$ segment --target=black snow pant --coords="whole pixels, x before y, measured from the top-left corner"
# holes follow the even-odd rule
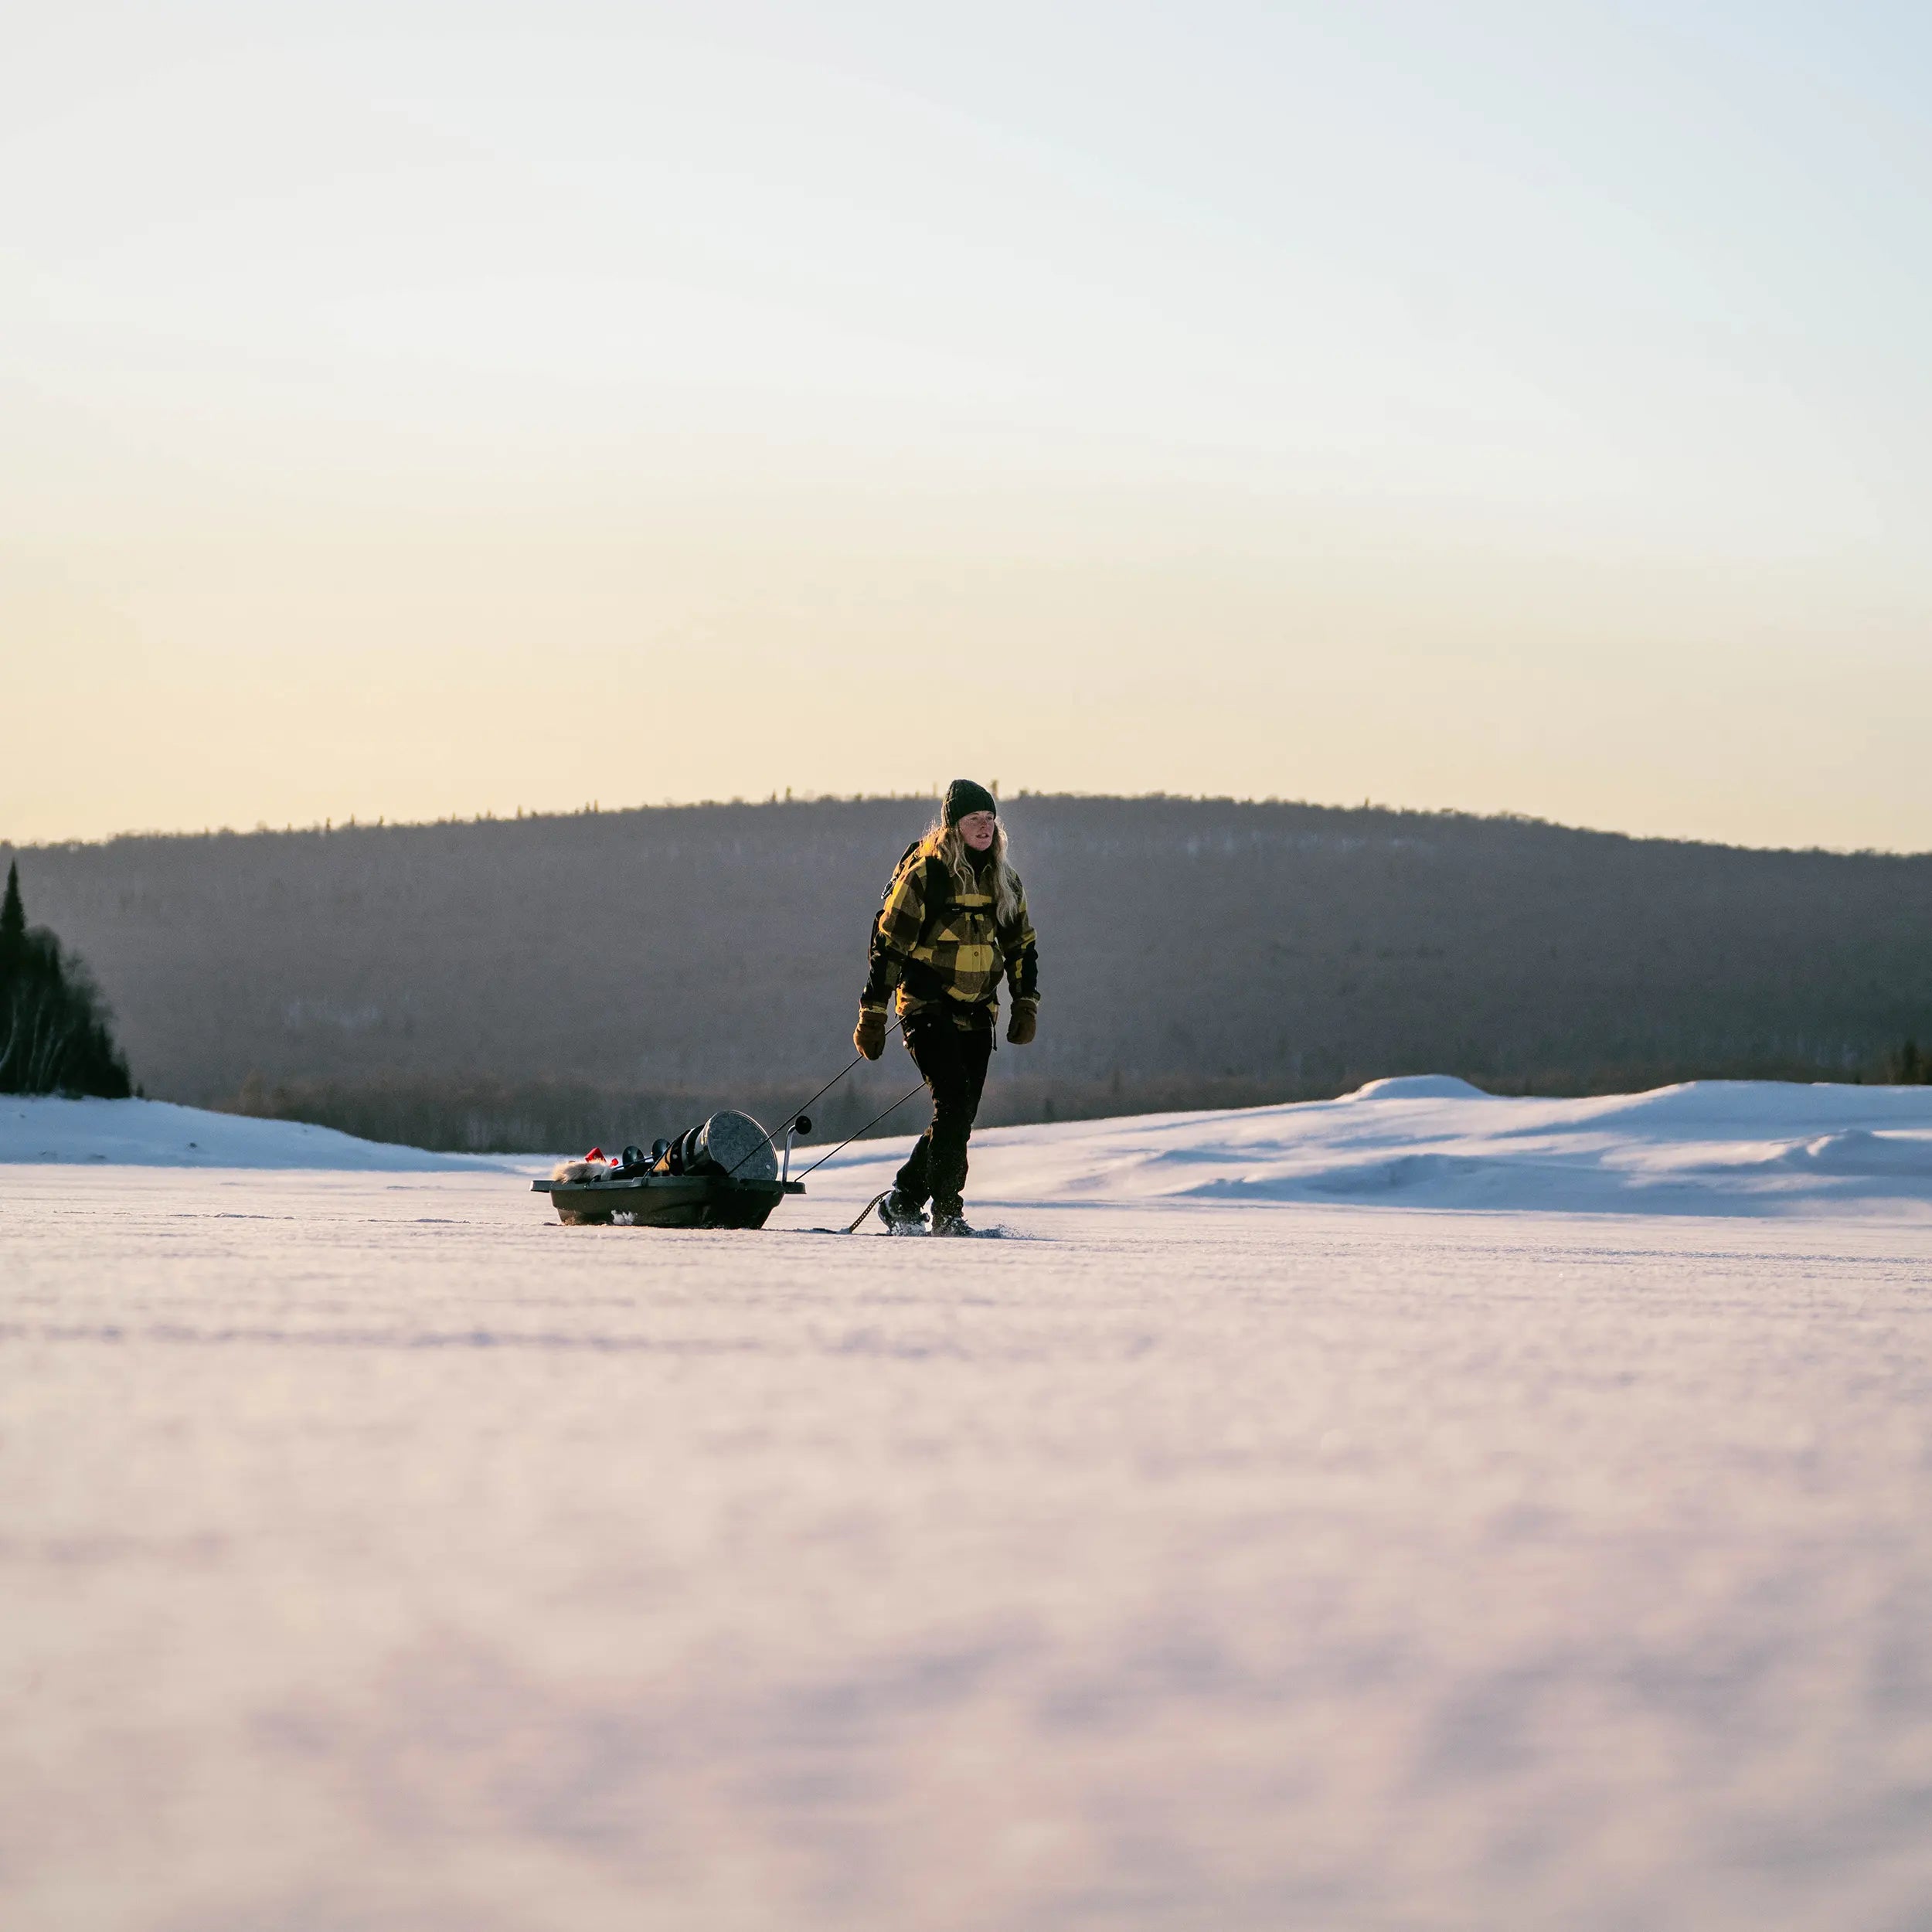
[[[931,1200],[935,1217],[961,1213],[968,1165],[968,1142],[980,1100],[994,1043],[991,1022],[964,1029],[944,1010],[918,1014],[904,1028],[905,1042],[934,1098],[934,1118],[896,1178],[895,1186],[917,1207]]]

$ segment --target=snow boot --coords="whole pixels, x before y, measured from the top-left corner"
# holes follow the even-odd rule
[[[898,1234],[925,1231],[926,1219],[924,1210],[896,1187],[878,1203],[877,1213],[889,1233]]]
[[[979,1231],[968,1223],[962,1210],[944,1213],[936,1213],[930,1231],[934,1236],[971,1237],[976,1236]]]

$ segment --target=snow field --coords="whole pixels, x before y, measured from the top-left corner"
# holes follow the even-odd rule
[[[977,1204],[1141,1202],[1183,1198],[1251,1202],[1342,1201],[1508,1210],[1752,1215],[1852,1212],[1932,1217],[1932,1089],[1705,1081],[1631,1096],[1555,1100],[1498,1098],[1451,1078],[1383,1080],[1333,1102],[985,1131],[975,1136],[970,1199]],[[244,1119],[151,1102],[0,1100],[0,1162],[391,1171],[549,1172],[553,1156],[478,1158],[379,1145],[298,1123]],[[908,1142],[860,1142],[818,1169],[815,1192],[834,1185],[866,1195],[887,1184]],[[624,1134],[641,1144],[684,1123],[631,1123]],[[796,1159],[801,1171],[818,1157],[808,1143]]]
[[[549,1932],[551,1927],[1040,1927],[1900,1928],[1932,1922],[1932,1355],[1924,1228],[1859,1195],[1819,1218],[1427,1212],[1203,1197],[1138,1205],[1187,1168],[1158,1157],[1185,1137],[1132,1122],[999,1136],[978,1159],[1013,1240],[972,1245],[777,1232],[851,1217],[881,1162],[828,1167],[762,1236],[561,1228],[521,1175],[312,1173],[24,1165],[0,1171],[1,1917],[26,1928]],[[1305,1144],[1240,1116],[1192,1178],[1299,1185]],[[1403,1145],[1446,1134],[1487,1102],[1410,1094]],[[1906,1108],[1824,1131],[1923,1132]],[[1326,1172],[1386,1154],[1331,1138]],[[1064,1185],[1084,1206],[1029,1205],[1025,1189]],[[1808,1144],[1809,1116],[1759,1139]]]
[[[474,1172],[497,1170],[501,1162],[368,1141],[329,1128],[291,1121],[260,1119],[145,1100],[72,1099],[0,1094],[0,1163],[101,1165],[221,1168],[269,1168],[382,1172]]]
[[[1336,1101],[1003,1130],[975,1138],[970,1199],[1005,1202],[1137,1202],[1196,1198],[1249,1202],[1341,1202],[1509,1210],[1751,1215],[1850,1211],[1932,1216],[1932,1089],[1699,1082],[1637,1095],[1557,1100],[1494,1097],[1453,1078],[1381,1080]],[[862,1145],[837,1159],[887,1166]]]

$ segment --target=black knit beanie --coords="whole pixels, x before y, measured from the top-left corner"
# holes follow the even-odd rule
[[[944,796],[943,816],[946,825],[954,826],[964,817],[978,812],[998,813],[998,802],[991,792],[969,779],[958,778],[950,783]]]

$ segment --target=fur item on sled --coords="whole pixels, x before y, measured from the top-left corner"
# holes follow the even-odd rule
[[[551,1178],[553,1182],[577,1184],[607,1179],[614,1170],[615,1164],[598,1157],[564,1161],[554,1167]]]

